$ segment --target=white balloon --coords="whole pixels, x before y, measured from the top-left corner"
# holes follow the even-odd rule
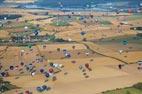
[[[4,17],[4,20],[7,20],[7,17]]]
[[[122,53],[123,51],[124,50],[119,50],[119,53]]]
[[[88,55],[91,53],[87,52],[84,54]]]
[[[23,28],[26,30],[29,28],[26,26]]]
[[[68,41],[72,41],[71,37],[70,39],[69,37]]]
[[[26,51],[22,50],[20,51],[23,53]]]
[[[32,72],[31,75],[34,76],[35,74],[35,72]]]

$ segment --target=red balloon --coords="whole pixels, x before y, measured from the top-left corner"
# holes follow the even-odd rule
[[[51,67],[49,70],[50,73],[53,73],[54,71]]]
[[[89,68],[89,64],[87,62],[85,65],[86,68]]]
[[[30,94],[30,91],[26,90],[28,91],[25,91],[25,94]]]

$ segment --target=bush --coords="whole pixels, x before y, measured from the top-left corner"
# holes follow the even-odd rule
[[[59,42],[68,42],[68,41],[61,38],[58,38],[54,41]]]
[[[142,83],[139,83],[134,85],[132,86],[137,89],[142,90]]]

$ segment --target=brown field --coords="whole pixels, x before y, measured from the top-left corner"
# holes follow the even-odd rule
[[[40,93],[43,94],[101,94],[103,91],[126,87],[142,81],[142,77],[141,73],[142,71],[137,69],[138,65],[136,62],[142,59],[142,47],[138,44],[137,48],[132,44],[128,44],[127,46],[116,44],[118,43],[102,44],[102,45],[96,42],[96,41],[113,37],[117,37],[127,35],[136,35],[137,33],[130,29],[131,25],[122,25],[121,28],[118,28],[119,23],[120,23],[123,16],[127,17],[132,16],[132,14],[122,13],[115,15],[115,13],[111,13],[108,15],[103,16],[104,12],[95,12],[91,13],[95,17],[99,17],[103,18],[112,23],[113,24],[107,25],[103,25],[99,23],[92,24],[88,25],[90,22],[90,18],[85,18],[88,23],[84,24],[80,21],[76,20],[71,21],[69,26],[52,26],[51,24],[56,17],[51,17],[51,18],[46,15],[34,15],[31,13],[42,13],[49,12],[49,14],[56,15],[58,14],[63,15],[68,15],[72,14],[69,12],[63,13],[65,12],[50,10],[33,10],[9,8],[0,8],[0,14],[20,14],[23,16],[19,19],[19,23],[27,20],[34,25],[39,24],[42,29],[40,35],[51,34],[55,33],[56,37],[68,40],[70,39],[75,42],[61,43],[56,43],[44,44],[42,45],[38,44],[32,47],[32,51],[27,47],[8,46],[4,53],[0,51],[0,58],[1,56],[0,62],[2,65],[4,70],[9,69],[9,65],[20,66],[19,68],[13,71],[9,70],[9,76],[4,78],[4,80],[9,81],[13,84],[21,88],[22,89],[17,89],[18,93],[26,91],[24,90],[29,90],[33,92],[33,94],[41,94],[35,90],[37,86],[46,85],[51,87],[51,90]],[[44,81],[48,79],[38,71],[41,68],[45,68],[47,71],[49,68],[49,62],[59,63],[64,65],[60,72],[56,74],[57,80],[53,82],[50,77],[47,82]],[[36,68],[36,75],[32,77],[29,72],[26,71],[25,68],[21,67],[20,64],[21,60],[26,64],[32,63]],[[84,66],[87,63],[89,63],[92,70],[91,72],[86,69],[85,73],[89,76],[86,79],[82,72],[79,68],[80,65]],[[4,30],[0,30],[0,38],[8,38],[10,37],[9,33],[14,29],[6,29]],[[142,19],[137,20],[128,20],[128,23],[133,24],[134,26],[138,24],[142,26]],[[40,63],[35,62],[39,55],[43,55],[47,59]],[[70,52],[72,58],[64,58],[63,50],[65,49]],[[12,90],[5,93],[6,94],[16,94],[16,90]],[[123,64],[125,66],[121,70],[117,68],[119,64]],[[90,13],[86,12],[82,12],[80,15],[84,15],[88,16]],[[132,46],[134,50],[126,52],[128,51],[124,50],[127,49]],[[23,56],[20,56],[21,49],[25,51]],[[80,33],[83,31],[87,32],[83,37]],[[0,46],[1,51],[7,47],[5,46]],[[119,54],[119,50],[121,50],[124,49],[123,53]],[[61,51],[56,51],[59,47]],[[16,20],[12,20],[13,24]],[[82,40],[86,37],[86,41]],[[76,61],[76,63],[72,63],[72,61]],[[46,46],[46,48],[43,48],[43,45]],[[23,73],[19,70],[22,69]],[[42,20],[36,20],[40,18]],[[73,50],[73,45],[75,47]]]

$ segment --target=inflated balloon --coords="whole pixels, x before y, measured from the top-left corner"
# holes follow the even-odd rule
[[[127,42],[129,41],[126,40],[122,41],[123,46],[124,45],[127,45],[129,43]]]
[[[71,56],[71,54],[69,53],[65,53],[65,57],[70,58]]]
[[[79,34],[84,35],[87,33],[83,31]]]
[[[32,45],[27,45],[29,46],[27,47],[31,49],[32,47]]]
[[[71,37],[70,39],[69,37],[68,41],[72,41]]]
[[[23,28],[26,30],[29,28],[26,26]]]
[[[4,17],[4,20],[7,20],[7,17]]]
[[[25,90],[25,94],[31,94],[31,92],[27,90],[26,92]]]
[[[42,86],[43,90],[48,90],[48,87],[45,85]]]
[[[50,73],[53,73],[54,71],[51,67],[49,70]]]
[[[46,75],[44,76],[48,78],[50,76],[48,72],[43,73]]]
[[[44,71],[44,69],[40,69],[40,72],[43,73]]]
[[[10,70],[14,70],[14,66],[10,66]]]
[[[31,75],[34,76],[35,74],[35,72],[32,72]]]
[[[34,33],[35,35],[36,36],[40,33],[36,32]]]
[[[36,37],[39,33],[39,30],[34,30],[34,34]]]
[[[35,89],[39,92],[43,92],[43,89],[40,87],[38,87]]]
[[[65,49],[63,49],[63,52],[67,52],[67,50]]]
[[[53,66],[53,63],[52,62],[48,65]]]
[[[39,86],[35,89],[39,92],[42,92],[46,90],[49,90],[51,88],[45,85],[42,86]]]
[[[5,77],[6,73],[4,72],[2,72],[1,75],[3,77]]]

